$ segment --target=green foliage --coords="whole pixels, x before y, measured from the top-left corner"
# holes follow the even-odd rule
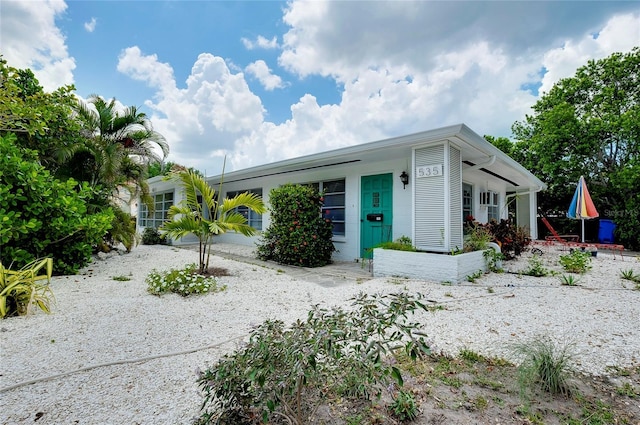
[[[504,271],[501,266],[501,262],[503,261],[505,257],[502,253],[497,251],[493,249],[486,249],[483,254],[484,259],[487,266],[490,271],[496,273],[501,273]]]
[[[227,286],[218,286],[215,278],[211,276],[208,277],[197,274],[197,264],[189,264],[183,269],[171,269],[168,271],[162,271],[152,270],[145,280],[148,286],[148,292],[154,295],[161,295],[170,292],[176,293],[185,297],[192,294],[201,294],[209,292],[219,292],[225,290]]]
[[[535,255],[529,258],[528,264],[528,268],[521,273],[523,274],[535,277],[543,277],[549,275],[550,271],[544,267],[543,262],[539,257]]]
[[[589,190],[602,217],[611,217],[618,224],[617,239],[628,248],[637,249],[640,245],[640,219],[640,199],[637,195],[637,189],[640,185],[640,58],[640,47],[634,47],[630,52],[613,54],[607,58],[589,61],[586,65],[578,69],[573,77],[561,80],[533,106],[533,114],[514,124],[512,130],[518,141],[515,145],[513,157],[538,176],[548,185],[548,189],[539,193],[538,203],[544,214],[566,212],[580,175],[588,176]]]
[[[391,380],[402,387],[403,381],[401,373],[390,360],[398,353],[413,359],[429,352],[429,348],[418,332],[419,324],[407,321],[407,315],[425,307],[418,297],[401,293],[388,295],[360,295],[352,300],[351,308],[336,307],[330,310],[315,306],[308,314],[306,321],[299,320],[287,329],[282,321],[269,320],[260,325],[252,334],[246,346],[230,355],[226,355],[200,376],[198,382],[204,393],[201,423],[237,424],[250,422],[249,418],[261,418],[266,423],[283,416],[291,424],[305,424],[314,409],[327,398],[339,396],[347,400],[361,400],[380,393]]]
[[[165,235],[161,235],[157,228],[148,227],[143,230],[142,237],[142,244],[147,245],[168,245],[169,243]]]
[[[127,252],[130,252],[132,248],[138,244],[140,240],[140,236],[137,234],[136,227],[136,217],[131,215],[119,208],[113,208],[114,216],[111,228],[105,236],[104,238],[111,247],[115,246],[120,243],[124,246]]]
[[[409,237],[402,236],[394,241],[381,242],[373,248],[379,248],[395,250],[414,252],[418,250],[413,246],[412,241]]]
[[[521,255],[527,248],[531,241],[530,240],[529,233],[526,228],[513,224],[511,220],[505,220],[503,219],[498,222],[494,220],[485,226],[492,237],[492,240],[499,244],[505,260],[511,260]]]
[[[18,271],[6,269],[0,262],[0,318],[17,315],[23,315],[28,314],[30,307],[34,305],[38,306],[43,312],[50,313],[49,306],[53,295],[51,289],[48,285],[53,271],[53,263],[50,257],[42,260],[38,260],[28,264]],[[47,285],[39,282],[46,279]],[[43,269],[46,274],[38,274]]]
[[[247,219],[236,209],[240,207],[246,207],[257,213],[263,213],[266,209],[260,196],[247,192],[238,195],[233,198],[220,199],[221,187],[218,193],[205,181],[204,177],[193,171],[186,169],[180,169],[171,173],[167,179],[181,184],[185,193],[185,198],[180,204],[171,206],[169,210],[169,220],[162,225],[159,230],[168,236],[177,239],[192,233],[199,239],[199,266],[198,273],[203,274],[209,269],[210,247],[214,235],[222,234],[233,230],[246,236],[254,235],[256,230],[247,224]]]
[[[74,274],[91,260],[92,248],[98,245],[110,227],[113,220],[113,211],[109,209],[93,214],[87,212],[87,200],[92,198],[94,192],[85,184],[80,185],[72,179],[62,182],[52,177],[50,173],[39,164],[35,152],[21,149],[15,145],[15,135],[0,136],[0,227],[0,260],[21,267],[38,258],[53,257],[54,271],[59,274]]]
[[[20,70],[8,66],[6,62],[0,58],[0,136],[13,132],[16,136],[16,146],[36,151],[41,164],[55,176],[60,177],[58,173],[63,165],[62,157],[70,147],[83,143],[84,139],[79,122],[73,117],[73,109],[77,102],[73,86],[66,86],[58,89],[52,93],[45,93],[33,73],[29,70]]]
[[[572,351],[572,346],[568,344],[564,345],[560,345],[556,343],[549,337],[540,336],[528,342],[520,344],[515,346],[516,353],[524,357],[519,369],[519,383],[521,387],[521,393],[526,394],[532,385],[539,385],[543,390],[553,394],[563,394],[568,395],[571,391],[569,384],[569,379],[572,373],[571,360],[573,356]]]
[[[406,391],[400,390],[389,407],[393,415],[402,422],[412,421],[417,418],[419,411],[414,397],[412,393]]]
[[[632,269],[628,269],[626,270],[622,270],[621,273],[621,278],[627,280],[637,283],[640,283],[640,275],[635,274],[634,270]]]
[[[287,184],[271,190],[269,201],[271,205],[271,223],[263,235],[257,250],[258,257],[263,260],[272,260],[279,263],[311,267],[323,266],[331,262],[331,256],[335,248],[332,242],[332,222],[320,214],[323,200],[322,196],[312,187],[300,185]]]
[[[592,257],[590,252],[586,252],[579,250],[575,249],[566,255],[560,255],[559,262],[562,266],[565,271],[572,273],[584,273],[591,268],[591,257]]]
[[[483,276],[484,272],[481,270],[477,270],[477,271],[470,275],[466,276],[466,280],[471,283],[475,283],[475,281],[479,278]]]
[[[577,286],[578,284],[578,280],[575,276],[564,274],[560,276],[560,279],[561,285],[566,286]]]
[[[488,249],[488,243],[492,241],[492,236],[489,231],[488,228],[478,223],[473,222],[469,224],[469,227],[467,235],[465,238],[463,250],[465,252],[470,252],[484,250]]]

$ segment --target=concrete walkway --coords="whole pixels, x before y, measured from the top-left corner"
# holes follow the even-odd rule
[[[326,266],[313,268],[293,266],[280,264],[272,261],[263,261],[256,258],[255,251],[255,247],[241,245],[221,243],[216,243],[211,245],[211,254],[224,258],[269,268],[275,270],[279,270],[296,279],[316,283],[321,286],[326,287],[333,287],[343,285],[347,283],[361,283],[373,278],[371,266],[368,262],[363,263],[359,262],[335,262]],[[200,247],[196,244],[188,245],[177,245],[176,248],[188,249],[198,251]]]

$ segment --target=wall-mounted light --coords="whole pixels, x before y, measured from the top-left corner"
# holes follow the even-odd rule
[[[403,189],[406,189],[406,186],[409,182],[409,175],[405,172],[407,171],[403,171],[399,177],[403,185]]]

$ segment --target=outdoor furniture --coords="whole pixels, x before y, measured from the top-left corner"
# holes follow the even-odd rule
[[[566,242],[579,242],[579,235],[559,235],[555,229],[550,224],[546,217],[542,217],[541,220],[552,234],[551,236],[547,236],[546,239],[548,241],[556,241],[561,243]]]
[[[612,251],[615,259],[616,254],[620,254],[621,259],[623,260],[624,245],[615,244],[587,243],[578,241],[580,236],[576,235],[559,235],[549,222],[546,217],[542,217],[541,220],[553,235],[545,237],[544,245],[548,246],[558,244],[567,248],[592,249]]]

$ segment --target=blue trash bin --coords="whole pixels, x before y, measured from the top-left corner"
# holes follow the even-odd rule
[[[617,226],[612,220],[606,219],[599,219],[599,229],[598,238],[600,243],[609,244],[614,244],[614,232]]]

